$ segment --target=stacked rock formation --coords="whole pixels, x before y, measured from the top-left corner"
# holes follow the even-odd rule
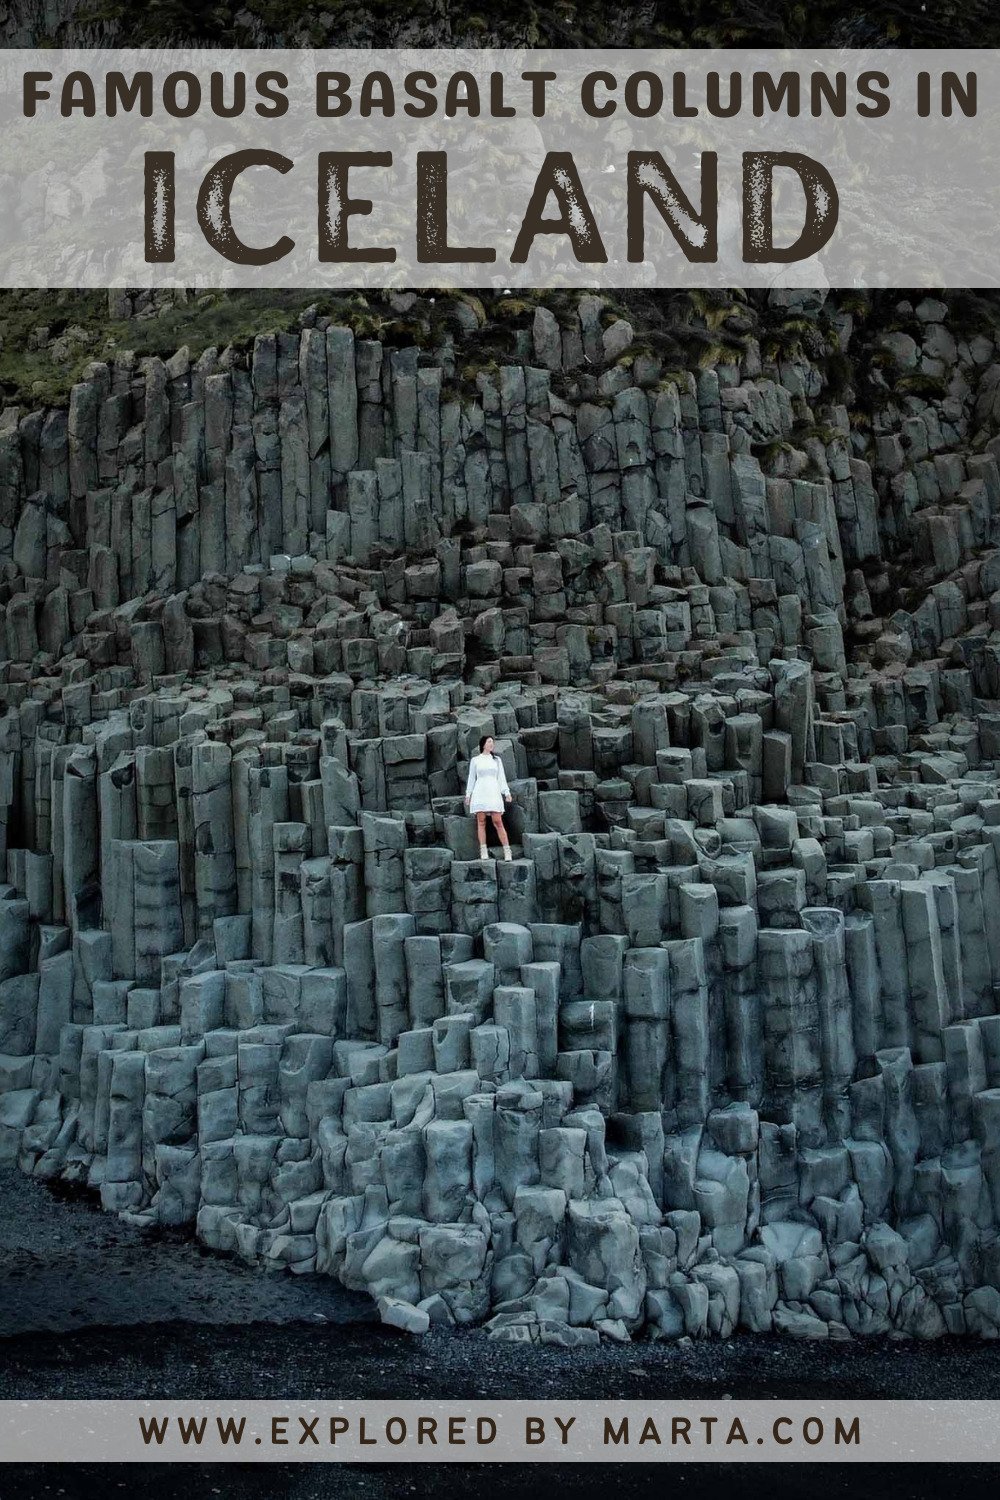
[[[496,1336],[567,1343],[773,1329],[813,1337],[1000,1332],[1000,470],[1000,366],[991,333],[956,341],[941,302],[906,309],[919,334],[890,333],[885,357],[942,385],[939,400],[900,395],[869,436],[824,394],[823,370],[802,354],[768,361],[752,337],[737,362],[670,376],[593,297],[561,324],[542,306],[519,338],[522,360],[477,374],[472,392],[455,381],[454,349],[391,348],[315,320],[298,335],[260,336],[251,352],[94,364],[62,409],[0,415],[0,589],[6,637],[0,728],[0,1153],[31,1173],[93,1184],[106,1208],[146,1223],[190,1224],[206,1244],[273,1268],[326,1272],[379,1298],[385,1320],[409,1329],[486,1320]],[[467,762],[482,733],[493,734],[513,791],[511,862],[481,862],[461,799]]]

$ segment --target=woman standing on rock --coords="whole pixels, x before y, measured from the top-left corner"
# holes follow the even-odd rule
[[[479,741],[479,753],[471,759],[465,797],[465,806],[475,817],[481,860],[489,858],[486,843],[486,816],[489,815],[504,851],[504,860],[511,860],[511,851],[503,820],[504,801],[509,805],[512,799],[501,759],[494,752],[494,739],[487,734]]]

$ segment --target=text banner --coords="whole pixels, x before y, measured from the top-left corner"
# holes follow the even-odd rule
[[[1000,177],[990,166],[1000,154],[1000,52],[987,50],[555,51],[68,50],[0,51],[0,286],[373,288],[377,287],[990,286],[997,284],[996,226],[1000,220]]]
[[[838,1462],[1000,1462],[1000,1402],[972,1401],[606,1401],[389,1401],[305,1402],[91,1401],[0,1401],[0,1461],[55,1462],[416,1462]]]

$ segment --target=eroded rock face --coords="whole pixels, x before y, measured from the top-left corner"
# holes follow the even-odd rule
[[[245,367],[230,353],[92,366],[64,414],[6,411],[0,419],[0,539],[4,648],[0,791],[6,884],[0,891],[0,1152],[41,1177],[64,1175],[99,1187],[105,1208],[150,1222],[191,1225],[205,1243],[267,1266],[328,1273],[375,1296],[388,1323],[407,1330],[487,1320],[496,1337],[564,1343],[776,1329],[803,1337],[1000,1331],[1000,672],[1000,489],[993,338],[954,339],[944,303],[921,303],[926,338],[883,350],[945,371],[947,395],[889,406],[869,445],[804,356],[768,363],[752,338],[741,361],[670,379],[585,297],[575,326],[537,313],[520,362],[480,373],[474,398],[457,396],[433,358],[324,326],[258,340]],[[480,860],[461,790],[481,734],[493,734],[513,791],[511,861]]]

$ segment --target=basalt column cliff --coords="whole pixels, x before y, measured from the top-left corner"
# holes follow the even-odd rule
[[[467,368],[462,345],[487,315],[475,298],[458,299],[454,330],[432,346],[383,341],[306,313],[300,332],[258,336],[252,348],[91,363],[64,407],[7,406],[0,419],[0,1156],[37,1175],[91,1183],[108,1211],[175,1226],[265,1267],[326,1273],[377,1297],[385,1320],[406,1328],[486,1321],[496,1337],[569,1343],[775,1329],[802,1336],[1000,1334],[1000,362],[992,326],[959,327],[948,300],[893,297],[883,331],[868,329],[861,415],[857,329],[873,309],[810,293],[773,293],[729,310],[726,348],[711,354],[719,308],[706,310],[703,360],[672,369],[634,323],[596,298],[521,310],[508,360]],[[461,797],[468,760],[483,733],[494,735],[511,784],[513,861],[481,861]]]

